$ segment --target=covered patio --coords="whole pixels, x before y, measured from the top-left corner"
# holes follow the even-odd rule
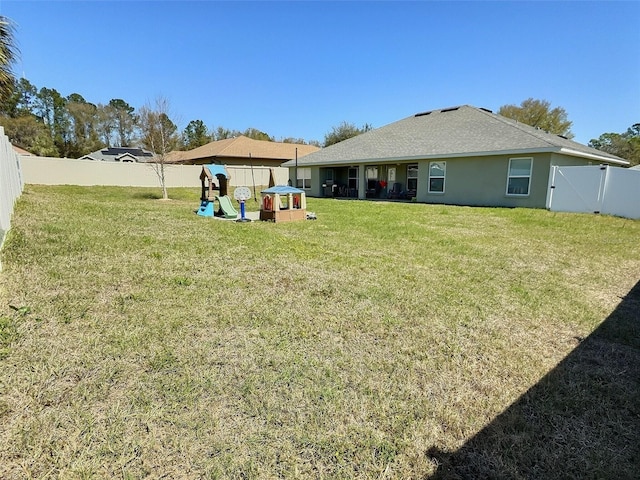
[[[380,199],[411,200],[416,194],[418,179],[418,171],[417,164],[393,164],[368,165],[341,167],[324,167],[319,169],[322,183],[322,196],[326,197],[341,198]]]

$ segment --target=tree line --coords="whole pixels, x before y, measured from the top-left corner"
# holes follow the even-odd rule
[[[138,146],[154,152],[153,134],[150,130],[149,113],[150,108],[147,104],[137,110],[123,99],[115,98],[104,104],[93,104],[77,92],[63,97],[56,89],[44,87],[39,89],[24,78],[0,83],[0,123],[13,143],[39,156],[78,158],[93,151],[112,146]],[[211,142],[243,135],[257,140],[276,141],[272,136],[253,127],[243,131],[228,129],[221,126],[209,129],[202,120],[191,120],[181,133],[167,112],[157,113],[157,121],[161,122],[165,136],[163,146],[171,150],[189,150]],[[571,125],[566,111],[561,107],[552,108],[549,101],[530,98],[517,105],[504,105],[499,109],[498,114],[567,138],[572,138]],[[627,159],[632,165],[640,164],[640,122],[621,133],[604,133],[597,139],[590,140],[589,146]],[[309,144],[326,147],[368,131],[374,128],[368,123],[359,128],[352,123],[344,121],[325,134],[324,143],[291,137],[279,140],[286,143]]]
[[[632,166],[640,164],[640,123],[635,123],[623,133],[605,133],[600,135],[598,139],[591,139],[588,145],[592,147],[628,160]]]
[[[136,109],[123,99],[113,98],[106,104],[88,102],[79,92],[64,96],[55,89],[46,87],[38,88],[25,78],[9,81],[0,103],[0,123],[13,143],[39,156],[56,156],[76,158],[105,147],[118,146],[137,146],[152,150],[143,116],[146,106]],[[242,135],[259,140],[276,141],[271,135],[254,128],[248,128],[243,131],[221,127],[209,129],[202,120],[191,120],[182,132],[178,132],[178,128],[168,114],[164,114],[163,122],[170,139],[170,146],[176,150],[189,150],[210,142]],[[280,140],[288,143],[321,145],[317,142],[291,137]]]

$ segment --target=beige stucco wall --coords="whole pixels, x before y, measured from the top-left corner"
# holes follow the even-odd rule
[[[159,185],[158,177],[152,165],[139,163],[101,162],[97,161],[26,156],[20,156],[24,181],[28,184],[92,186],[96,185],[154,187]],[[200,187],[199,176],[203,166],[198,165],[165,165],[165,178],[167,187]],[[230,186],[238,186],[267,185],[269,181],[269,167],[227,166],[226,168],[230,176]],[[275,174],[276,184],[286,184],[288,179],[288,169],[281,167],[272,167]]]

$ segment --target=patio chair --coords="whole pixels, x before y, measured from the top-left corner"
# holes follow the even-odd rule
[[[387,198],[392,199],[396,199],[400,198],[402,191],[402,184],[396,182],[388,192],[387,194]]]

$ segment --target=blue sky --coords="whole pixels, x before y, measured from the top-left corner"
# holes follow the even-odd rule
[[[257,128],[277,138],[292,137],[323,141],[325,134],[343,121],[379,127],[422,111],[466,104],[497,110],[504,104],[517,104],[529,97],[547,100],[567,111],[576,140],[583,144],[605,132],[622,132],[640,120],[640,2],[463,1],[379,2],[262,1],[246,2],[184,1],[58,1],[0,0],[0,14],[14,20],[21,57],[15,71],[37,87],[55,88],[64,96],[77,92],[94,104],[120,98],[137,108],[161,96],[169,100],[172,116],[181,129],[191,120],[202,119],[208,127],[222,126],[233,129]]]

